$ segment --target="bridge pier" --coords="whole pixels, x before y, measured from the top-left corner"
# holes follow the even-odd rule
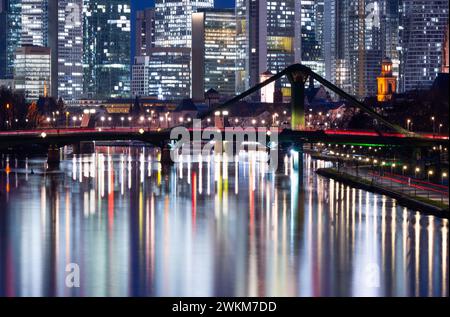
[[[72,144],[73,152],[73,154],[93,154],[95,151],[95,146],[94,142],[79,142]]]
[[[171,165],[174,163],[171,157],[171,150],[168,144],[164,144],[164,145],[160,147],[161,151],[160,163],[164,165]]]
[[[50,145],[48,149],[47,162],[49,169],[54,169],[58,167],[61,160],[60,154],[61,155],[59,147],[55,145]]]

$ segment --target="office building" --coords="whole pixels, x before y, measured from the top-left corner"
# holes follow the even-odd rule
[[[402,52],[401,57],[400,87],[401,91],[408,91],[418,89],[427,89],[431,87],[441,69],[443,62],[442,55],[445,33],[448,26],[449,2],[441,0],[428,0],[424,1],[416,0],[403,0],[401,10],[402,14],[401,19],[401,29],[400,36]]]
[[[131,42],[130,33],[131,33],[130,18],[131,12],[129,0],[94,0],[90,1],[84,1],[83,16],[83,42],[84,52],[83,56],[84,72],[84,76],[83,80],[84,86],[84,96],[91,98],[112,98],[130,95],[131,70],[130,63]]]
[[[81,98],[83,93],[83,4],[83,0],[62,0],[58,1],[53,1],[53,5],[57,4],[55,8],[49,5],[49,14],[56,14],[58,23],[55,27],[48,28],[55,34],[49,38],[49,42],[52,49],[52,53],[56,58],[52,57],[52,76],[56,76],[57,90],[52,89],[52,95],[60,97],[66,100],[75,100]]]
[[[15,55],[14,78],[14,86],[15,90],[22,91],[27,100],[36,100],[42,96],[48,96],[51,89],[51,52],[50,48],[31,46],[25,46],[20,48],[16,49]]]
[[[150,8],[140,11],[136,11],[136,18],[135,41],[135,56],[149,56],[149,51],[155,44],[155,8]]]
[[[235,95],[236,63],[236,21],[234,9],[202,9],[192,15],[192,98],[196,101],[203,101],[205,98],[205,92],[212,89],[220,93],[221,96],[226,96],[230,97]]]
[[[133,97],[140,96],[150,96],[150,56],[138,56],[134,58],[134,63],[132,67],[132,76],[131,89],[131,93]]]
[[[155,0],[155,48],[152,48],[150,63],[152,69],[151,78],[157,80],[151,84],[151,91],[156,93],[159,98],[171,99],[179,99],[190,98],[192,93],[191,76],[191,54],[192,32],[192,14],[203,8],[214,8],[214,0],[200,0],[196,1],[174,0]]]
[[[47,15],[48,5],[47,0],[0,0],[0,68],[0,78],[12,78],[16,49],[25,45],[48,46],[48,13]]]
[[[260,75],[268,70],[274,74],[293,64],[301,61],[301,23],[300,19],[301,7],[301,0],[293,0],[280,2],[263,0],[259,1],[236,0],[237,38],[238,56],[237,63],[236,88],[238,93],[242,92],[259,83],[260,79]],[[284,96],[290,95],[289,84],[287,80],[283,79],[282,83],[283,89]]]
[[[161,100],[181,100],[186,98],[190,98],[191,86],[191,48],[176,47],[172,48],[164,47],[155,47],[150,51],[149,72],[149,96],[156,96]]]
[[[307,66],[320,75],[325,76],[324,44],[324,0],[303,0],[301,3],[301,58],[302,64]]]
[[[195,0],[191,1],[181,0],[155,0],[155,31],[156,35],[155,44],[159,47],[191,47],[192,23],[192,13],[193,13],[202,8],[214,8],[214,0]]]

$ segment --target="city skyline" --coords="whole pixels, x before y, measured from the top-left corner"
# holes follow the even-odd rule
[[[82,98],[112,98],[133,96],[131,81],[144,90],[140,90],[160,99],[181,99],[194,97],[191,49],[193,14],[204,8],[233,7],[236,23],[235,40],[235,52],[223,60],[229,63],[233,55],[235,80],[226,79],[235,85],[235,94],[241,93],[259,83],[263,74],[275,74],[292,64],[302,63],[361,100],[365,98],[377,95],[377,81],[382,61],[388,57],[392,62],[392,74],[398,81],[395,92],[400,93],[420,88],[428,89],[444,66],[444,36],[448,22],[448,3],[436,0],[430,1],[369,0],[357,2],[346,0],[291,0],[275,5],[270,1],[193,1],[189,7],[182,1],[172,1],[169,6],[164,0],[140,2],[125,0],[111,2],[71,0],[60,2],[53,0],[1,0],[0,23],[5,26],[0,33],[0,79],[13,79],[13,69],[16,50],[25,44],[51,48],[51,70],[48,95],[66,100],[76,100]],[[150,57],[144,66],[145,83],[132,78],[135,56],[145,55]],[[218,38],[207,59],[219,56],[221,51],[232,49],[233,45],[224,48]],[[290,98],[290,83],[283,78],[278,89],[286,101]],[[210,89],[221,90],[217,83],[204,85],[205,92]],[[425,6],[434,16],[423,16],[419,11]],[[137,9],[147,8],[147,13],[137,17]],[[228,84],[222,96],[231,96]],[[201,95],[197,90],[195,99]],[[139,32],[135,31],[139,22]],[[136,54],[136,47],[141,51]]]
[[[301,310],[311,297],[352,298],[359,304],[354,311],[381,306],[377,300],[373,305],[367,297],[393,297],[398,304],[405,297],[432,297],[449,299],[449,105],[450,67],[448,13],[449,3],[442,0],[237,0],[234,9],[228,1],[199,0],[160,0],[141,2],[126,0],[0,0],[0,297],[106,297],[140,297],[141,310],[155,312],[161,302],[162,316],[190,311],[206,315],[256,311],[288,314]],[[315,310],[334,306],[314,300]],[[81,303],[71,305],[66,298],[62,308],[76,309]],[[117,312],[122,300],[115,299],[112,307]],[[416,308],[410,299],[405,306]]]

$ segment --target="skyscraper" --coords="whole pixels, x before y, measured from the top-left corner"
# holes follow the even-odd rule
[[[324,40],[325,74],[327,78],[346,91],[360,98],[376,95],[377,89],[376,76],[378,76],[383,58],[389,58],[393,64],[393,75],[398,77],[399,67],[399,13],[398,0],[359,0],[355,1],[349,0],[324,0]]]
[[[149,72],[150,74],[149,60],[149,56],[136,56],[132,68],[132,73],[131,92],[133,97],[138,96],[150,96],[150,83],[149,78],[150,80]]]
[[[192,14],[203,8],[211,8],[215,5],[213,0],[200,0],[196,1],[178,0],[155,0],[155,47],[151,49],[150,61],[151,73],[151,81],[157,81],[151,85],[150,92],[155,93],[160,98],[167,98],[182,99],[191,97],[191,53],[192,31]]]
[[[203,101],[205,92],[211,88],[217,91],[223,96],[235,96],[236,62],[236,21],[234,9],[201,9],[192,15],[192,98],[197,101]]]
[[[65,100],[70,100],[79,99],[83,93],[83,25],[82,21],[83,7],[83,0],[62,0],[58,1],[53,1],[57,3],[56,9],[49,5],[49,12],[56,11],[58,24],[53,31],[56,35],[50,37],[50,45],[52,48],[52,53],[57,55],[56,71],[53,71],[53,76],[57,75],[57,92],[52,94],[55,96],[57,95]],[[58,40],[54,44],[54,38]]]
[[[324,76],[325,74],[324,47],[324,0],[303,0],[301,3],[301,59],[303,64],[309,67],[314,71]]]
[[[238,50],[236,86],[238,94],[259,83],[260,79],[260,75],[268,70],[274,74],[290,65],[301,61],[301,43],[300,39],[301,27],[300,22],[301,0],[292,0],[280,2],[263,0],[259,1],[241,0],[236,0],[236,7],[237,29],[237,42]],[[290,85],[285,80],[282,85],[286,88]],[[285,89],[285,95],[289,93],[289,90]]]
[[[401,58],[400,86],[402,91],[407,91],[417,89],[426,89],[430,87],[440,71],[443,62],[442,57],[442,47],[446,30],[448,26],[449,2],[444,0],[428,0],[424,1],[416,0],[402,0],[401,32],[400,36],[402,52]]]
[[[36,100],[41,96],[47,96],[51,88],[51,58],[50,49],[45,47],[31,46],[25,46],[20,48],[16,49],[15,56],[14,79],[14,86],[16,90],[23,91],[26,99],[31,100]]]
[[[155,8],[149,8],[144,10],[136,12],[136,19],[135,42],[135,56],[149,56],[149,51],[155,44]]]
[[[84,71],[84,96],[94,98],[111,98],[130,95],[130,83],[131,79],[130,60],[130,49],[131,45],[130,30],[131,32],[130,19],[131,12],[130,5],[130,0],[84,0],[83,15],[83,39],[84,53],[83,57]]]
[[[2,44],[0,48],[0,77],[8,78],[12,78],[13,74],[13,69],[16,49],[25,45],[48,46],[48,16],[47,12],[48,4],[47,0],[0,0],[0,23],[3,25],[0,29],[0,40]]]
[[[210,8],[214,7],[214,0],[155,0],[155,16],[156,46],[161,47],[191,47],[192,25],[191,15],[201,8]]]

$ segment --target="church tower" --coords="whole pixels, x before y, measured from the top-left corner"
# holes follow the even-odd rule
[[[378,88],[378,92],[377,96],[378,102],[383,102],[390,101],[393,95],[397,89],[397,78],[393,74],[392,68],[393,64],[391,60],[386,57],[382,62],[382,70],[381,75],[377,78]]]

